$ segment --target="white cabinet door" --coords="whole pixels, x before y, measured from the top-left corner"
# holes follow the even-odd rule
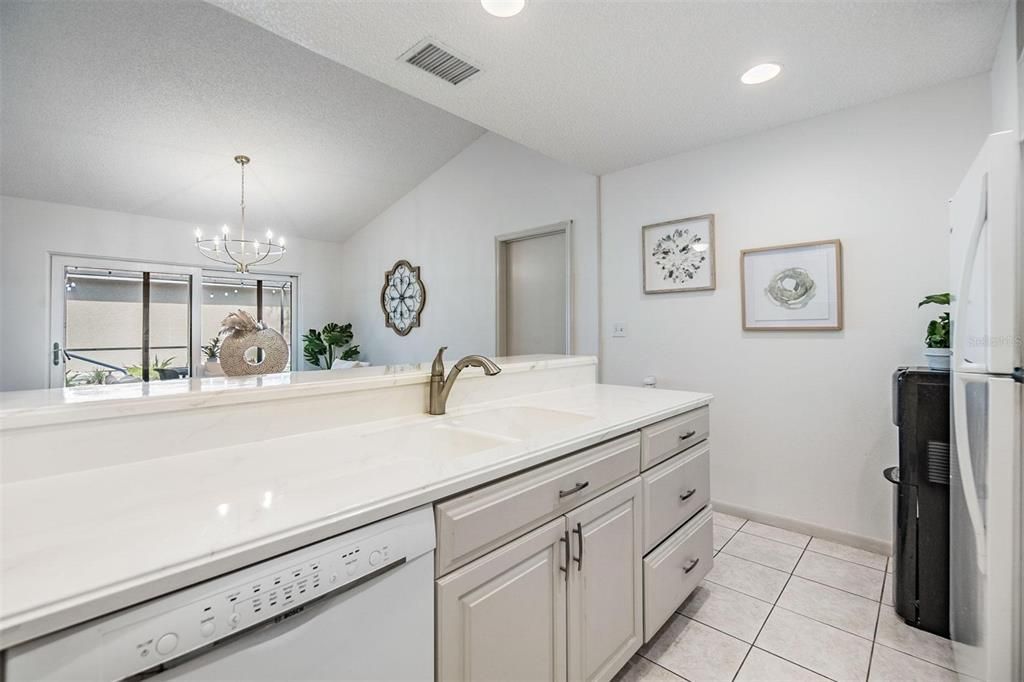
[[[642,528],[640,508],[641,482],[638,478],[613,490],[566,515],[569,530],[572,560],[569,567],[568,626],[568,675],[570,680],[610,680],[642,644]]]
[[[565,517],[559,517],[540,528],[437,580],[437,679],[447,682],[466,681],[479,682],[497,680],[520,681],[566,680],[566,577]]]

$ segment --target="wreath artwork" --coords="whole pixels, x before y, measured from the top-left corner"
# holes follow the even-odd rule
[[[769,299],[778,306],[789,310],[793,310],[805,308],[815,296],[817,287],[810,273],[802,267],[790,267],[779,272],[773,276],[766,287],[765,292]]]
[[[381,292],[381,304],[385,317],[386,327],[393,329],[399,336],[405,336],[415,327],[420,326],[420,320],[426,297],[425,287],[420,278],[420,267],[413,267],[407,260],[398,260],[392,269],[385,273],[384,282]]]
[[[692,281],[700,269],[707,260],[706,250],[699,250],[694,246],[702,243],[702,236],[691,232],[689,228],[677,228],[673,231],[661,237],[654,246],[651,254],[656,265],[660,268],[665,280],[678,284],[682,284],[688,281]]]
[[[286,367],[289,357],[288,344],[281,334],[269,328],[261,321],[257,321],[248,313],[241,309],[225,317],[220,333],[219,362],[225,376],[237,376],[258,375],[282,372]]]

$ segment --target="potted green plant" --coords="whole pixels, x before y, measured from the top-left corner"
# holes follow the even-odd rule
[[[310,329],[308,333],[303,335],[304,349],[304,358],[311,365],[325,369],[331,369],[335,359],[348,360],[355,360],[360,353],[358,345],[349,345],[353,338],[352,325],[348,323],[343,325],[332,322],[326,324],[322,330]]]
[[[949,369],[952,352],[950,348],[950,313],[946,311],[928,323],[925,339],[926,347],[924,353],[929,367],[933,369]],[[932,304],[946,306],[950,305],[951,296],[949,292],[929,295],[919,302],[919,308],[925,305]]]
[[[220,345],[221,341],[220,336],[216,336],[211,338],[209,343],[201,346],[201,349],[205,360],[204,367],[204,373],[208,376],[222,376],[223,372],[220,367],[219,360]]]

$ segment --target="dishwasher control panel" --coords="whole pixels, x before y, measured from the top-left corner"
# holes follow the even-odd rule
[[[263,562],[87,624],[66,635],[55,635],[62,640],[61,652],[77,649],[72,638],[81,639],[80,647],[104,653],[84,669],[80,666],[93,657],[83,656],[68,661],[69,669],[55,676],[51,660],[44,668],[29,667],[49,679],[95,678],[120,679],[154,667],[271,620],[279,621],[299,614],[317,600],[333,598],[402,563],[434,549],[433,516],[426,507]],[[17,680],[18,657],[18,646],[8,658],[8,680]],[[418,514],[415,525],[398,521]],[[22,658],[33,659],[31,650]]]

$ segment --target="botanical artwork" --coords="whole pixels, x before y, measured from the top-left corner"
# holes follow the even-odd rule
[[[401,336],[407,335],[413,328],[420,325],[420,316],[425,305],[426,291],[420,277],[420,268],[412,266],[408,261],[400,260],[385,275],[384,285],[381,291],[381,304],[385,317],[386,326],[392,329]]]
[[[715,289],[714,215],[705,215],[644,226],[642,230],[644,289],[645,293],[659,293]]]
[[[797,330],[818,329],[837,330],[842,328],[841,245],[838,239],[776,247],[743,250],[741,256],[742,299],[744,329],[753,330]]]

